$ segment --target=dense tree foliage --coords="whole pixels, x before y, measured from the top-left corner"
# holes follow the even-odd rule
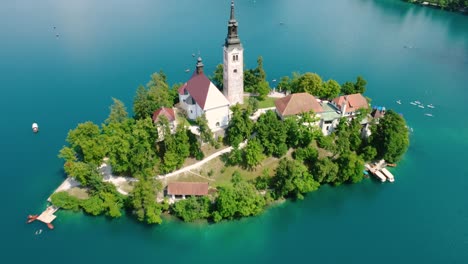
[[[215,143],[213,134],[208,124],[208,120],[207,120],[205,115],[203,115],[196,118],[195,122],[198,127],[198,132],[200,133],[200,137],[202,141],[203,142],[211,144],[209,145],[214,145],[214,143]]]
[[[170,91],[166,76],[161,70],[159,73],[155,73],[151,75],[151,79],[145,87],[141,85],[138,87],[137,92],[134,99],[133,110],[136,119],[144,119],[148,117],[151,117],[154,111],[161,107],[171,107],[176,99],[173,97],[177,97],[177,93]]]
[[[215,208],[213,214],[213,220],[217,222],[223,219],[230,219],[254,215],[256,215],[262,212],[265,205],[265,200],[257,191],[254,185],[243,180],[238,177],[232,177],[238,180],[232,186],[220,187],[218,191],[218,196],[215,203]]]
[[[59,192],[57,192],[52,194],[50,198],[51,198],[51,201],[54,205],[62,208],[68,210],[78,211],[80,208],[81,201],[77,198],[68,194],[67,192],[63,191]]]
[[[404,119],[398,114],[392,110],[388,110],[383,118],[380,119],[378,124],[373,127],[371,138],[371,145],[377,149],[377,158],[382,158],[391,163],[398,162],[406,151],[409,145],[409,133]]]
[[[244,155],[244,160],[246,167],[251,169],[255,167],[260,164],[263,159],[264,159],[263,148],[260,142],[256,139],[251,139],[253,140],[248,141],[246,148],[245,146]]]
[[[266,113],[261,115],[255,125],[256,136],[260,142],[264,149],[264,153],[269,156],[273,155],[277,157],[281,157],[287,152],[288,148],[286,144],[287,134],[286,128],[284,122],[278,119],[277,115],[272,111],[267,111]]]
[[[106,120],[105,122],[106,124],[115,123],[119,123],[124,121],[128,118],[128,114],[125,106],[123,102],[115,98],[112,98],[113,102],[114,102],[110,107],[110,112],[109,116]]]
[[[163,209],[163,205],[156,203],[156,192],[161,190],[161,186],[159,182],[156,181],[152,178],[147,176],[145,177],[140,177],[133,190],[129,198],[128,203],[132,212],[136,215],[138,220],[150,224],[158,224],[162,223],[161,214]]]
[[[263,68],[263,59],[260,55],[257,60],[257,67],[253,69],[248,69],[244,71],[244,83],[245,91],[257,94],[259,99],[262,100],[267,96],[270,91],[270,87],[268,81],[267,83],[266,74]]]
[[[213,83],[218,89],[222,91],[223,89],[224,79],[224,75],[223,77],[224,71],[223,64],[218,64],[216,67],[215,71],[213,73],[213,77],[212,75],[211,79]]]
[[[251,135],[253,127],[253,123],[248,116],[246,112],[241,109],[239,105],[235,105],[231,107],[232,115],[227,128],[226,132],[226,136],[225,138],[226,142],[232,146],[237,146]]]
[[[67,142],[69,143],[71,148],[76,152],[80,160],[90,163],[96,164],[100,164],[106,153],[104,141],[99,127],[90,121],[80,124],[73,130],[69,131],[67,138]]]
[[[174,215],[180,218],[186,222],[191,222],[198,219],[208,219],[211,215],[210,209],[211,205],[211,202],[208,197],[189,197],[191,198],[184,199],[177,202],[172,206],[172,211]]]
[[[366,89],[367,81],[360,76],[358,76],[355,83],[350,82],[346,82],[342,85],[341,90],[342,93],[348,95],[346,94],[364,93]]]
[[[316,190],[321,185],[314,180],[312,176],[308,171],[307,167],[298,161],[285,158],[283,158],[280,162],[276,171],[275,177],[273,179],[273,185],[275,189],[276,195],[278,198],[283,197],[291,197],[295,199],[303,199],[303,194]]]
[[[311,143],[313,139],[320,135],[321,133],[316,123],[318,119],[312,111],[310,112],[304,113],[297,116],[290,117],[286,119],[284,123],[287,131],[287,145],[294,148],[301,147],[306,147]]]
[[[420,3],[426,2],[437,5],[443,9],[446,9],[454,11],[463,9],[464,8],[468,8],[468,0],[403,0],[407,2]]]

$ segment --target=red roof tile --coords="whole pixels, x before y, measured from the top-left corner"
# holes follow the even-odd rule
[[[198,75],[195,71],[189,81],[182,86],[179,90],[179,94],[183,94],[185,91],[182,89],[186,89],[193,98],[198,105],[203,109],[204,109],[211,81],[207,78],[203,72],[199,74]]]
[[[154,112],[153,115],[152,120],[153,118],[153,122],[157,122],[158,121],[160,116],[162,115],[166,116],[167,120],[168,118],[169,122],[171,122],[175,121],[175,114],[173,109],[171,108],[162,107]]]
[[[167,191],[168,195],[197,195],[199,196],[208,194],[208,183],[204,182],[171,182],[168,184]]]
[[[277,110],[283,117],[293,115],[297,115],[303,113],[308,112],[312,110],[314,113],[318,113],[323,112],[323,108],[321,106],[317,101],[315,97],[307,93],[294,93],[296,94],[291,94],[287,96],[276,100],[275,105]]]
[[[346,113],[347,112],[354,112],[361,108],[368,108],[369,106],[367,101],[365,97],[358,93],[359,94],[354,94],[343,96],[338,97],[332,100],[335,103],[339,110],[342,110],[343,103],[345,103],[347,99]]]

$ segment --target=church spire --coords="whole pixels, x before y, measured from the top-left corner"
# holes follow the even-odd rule
[[[230,18],[228,22],[228,33],[225,42],[225,46],[227,47],[235,45],[240,45],[240,40],[238,36],[238,23],[235,17],[234,1],[231,1],[231,5]]]
[[[235,20],[234,4],[234,0],[232,0],[231,3],[231,9],[230,20]]]
[[[203,69],[204,65],[202,61],[202,58],[200,57],[198,57],[196,67],[196,74],[201,74],[203,73]]]

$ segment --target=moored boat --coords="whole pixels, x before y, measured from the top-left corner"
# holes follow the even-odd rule
[[[37,123],[33,123],[32,126],[32,131],[35,133],[37,133],[39,129],[38,126],[38,124]]]

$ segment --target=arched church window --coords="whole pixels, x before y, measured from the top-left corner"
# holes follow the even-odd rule
[[[234,69],[233,72],[236,73],[237,73],[237,69]]]

